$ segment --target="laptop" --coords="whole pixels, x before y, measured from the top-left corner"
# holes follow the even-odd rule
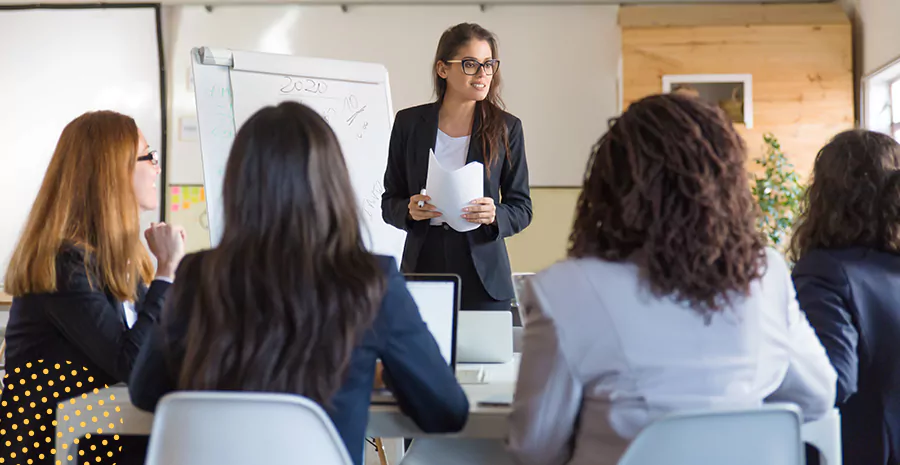
[[[459,309],[461,301],[461,280],[458,275],[448,274],[424,274],[406,273],[405,275],[407,287],[418,308],[423,320],[434,338],[445,361],[455,374],[456,368],[457,332]],[[372,403],[396,403],[391,392],[386,390],[373,391]]]
[[[512,313],[508,311],[476,311],[468,310],[460,313],[457,334],[457,360],[461,363],[506,363],[513,359],[513,322]]]

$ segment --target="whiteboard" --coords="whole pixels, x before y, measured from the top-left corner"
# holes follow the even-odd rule
[[[356,196],[366,246],[371,252],[395,257],[400,264],[406,233],[383,222],[381,209],[382,181],[386,166],[393,116],[387,72],[384,66],[378,64],[227,50],[213,50],[205,47],[192,50],[195,91],[201,152],[207,195],[210,242],[213,246],[220,242],[224,224],[222,213],[222,183],[229,150],[237,129],[260,108],[286,101],[298,101],[317,111],[328,123],[338,138]]]
[[[152,147],[163,153],[161,86],[156,11],[154,7],[109,8],[0,10],[0,109],[0,132],[2,168],[0,172],[0,195],[3,199],[2,216],[0,220],[0,277],[4,275],[11,255],[41,184],[57,141],[65,125],[86,111],[103,109],[119,111],[134,118]],[[142,214],[142,224],[160,220],[160,211]],[[156,182],[162,193],[164,179]]]

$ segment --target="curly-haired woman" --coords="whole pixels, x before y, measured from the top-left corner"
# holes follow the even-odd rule
[[[823,344],[838,374],[836,405],[841,409],[844,465],[895,464],[900,462],[900,335],[900,145],[887,135],[860,130],[839,133],[818,153],[803,210],[792,240],[792,253],[798,260],[793,272],[799,302]]]
[[[768,249],[754,226],[756,211],[745,173],[746,146],[719,109],[694,98],[672,94],[648,97],[632,104],[595,146],[586,176],[571,237],[570,258],[533,277],[524,293],[525,339],[508,443],[518,463],[544,465],[614,463],[630,439],[653,420],[669,412],[686,409],[757,406],[767,399],[798,403],[806,419],[817,419],[831,408],[836,377],[823,348],[797,304],[788,269],[780,254]]]

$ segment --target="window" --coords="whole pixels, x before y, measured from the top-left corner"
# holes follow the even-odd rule
[[[890,86],[891,108],[891,133],[896,140],[900,141],[900,77],[898,79],[892,82]]]
[[[862,101],[861,122],[863,128],[890,135],[900,142],[900,57],[893,62],[863,78],[861,87]]]

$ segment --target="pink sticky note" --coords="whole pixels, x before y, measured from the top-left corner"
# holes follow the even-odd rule
[[[172,211],[178,211],[179,209],[179,205],[175,204],[176,205],[172,205],[171,208]]]
[[[172,190],[171,193],[174,194],[180,194],[181,190],[182,189],[178,186],[172,186]]]

